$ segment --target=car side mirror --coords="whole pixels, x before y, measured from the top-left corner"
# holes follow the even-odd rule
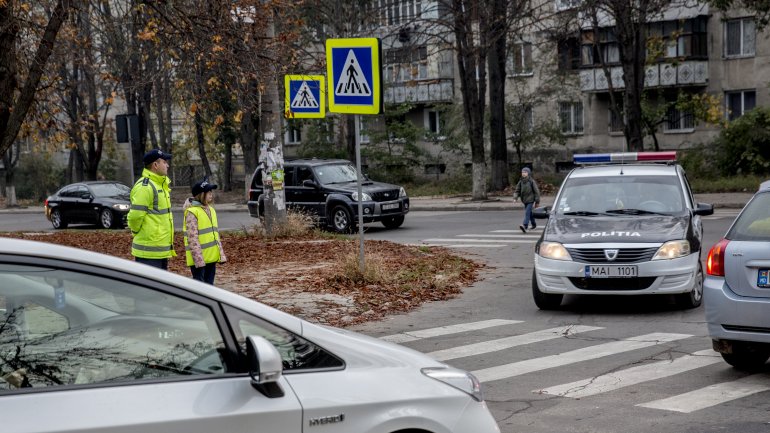
[[[305,187],[313,188],[317,188],[318,186],[313,180],[307,179],[302,182],[302,186]]]
[[[711,215],[714,213],[714,209],[712,204],[704,203],[696,203],[696,207],[693,212],[696,215],[706,216]]]
[[[548,218],[551,208],[550,206],[543,206],[545,207],[540,207],[533,209],[532,213],[532,217],[536,219],[544,219]]]
[[[94,196],[92,194],[88,193],[83,193],[81,196],[82,199],[89,200],[93,200],[94,198]]]
[[[259,336],[248,336],[246,339],[246,354],[252,386],[263,394],[269,398],[283,397],[284,393],[280,386],[277,384],[282,375],[283,367],[281,355],[273,345],[263,337]]]

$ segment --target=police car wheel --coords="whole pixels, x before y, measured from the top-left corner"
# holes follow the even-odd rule
[[[535,271],[533,271],[532,280],[532,290],[534,302],[539,309],[544,310],[548,310],[557,309],[561,304],[563,298],[563,294],[547,294],[540,291],[537,281]]]
[[[732,341],[732,353],[721,353],[721,355],[726,362],[737,369],[751,372],[758,371],[764,368],[765,363],[770,356],[770,348],[766,345]]]
[[[699,267],[695,277],[695,283],[693,289],[689,292],[676,295],[676,301],[679,306],[686,309],[698,308],[701,305],[703,296],[703,279],[704,279],[702,266],[699,262]]]

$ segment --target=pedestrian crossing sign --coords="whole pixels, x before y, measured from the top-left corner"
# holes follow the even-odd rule
[[[348,38],[346,39],[328,39],[326,43],[327,76],[329,92],[329,111],[337,113],[358,114],[379,114],[382,110],[381,83],[381,46],[379,38]]]
[[[285,118],[325,118],[325,77],[321,75],[285,75]]]

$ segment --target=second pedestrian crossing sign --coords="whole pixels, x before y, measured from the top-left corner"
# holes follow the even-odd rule
[[[325,77],[318,75],[285,75],[285,117],[290,118],[325,118],[325,97],[324,84]]]
[[[326,44],[327,76],[329,92],[329,111],[337,113],[360,114],[378,114],[382,111],[381,82],[381,49],[380,40],[376,38],[348,38],[346,39],[327,39]]]

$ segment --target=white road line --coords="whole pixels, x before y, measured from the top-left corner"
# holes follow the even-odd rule
[[[501,244],[452,244],[430,243],[421,243],[419,244],[406,244],[407,246],[426,247],[434,247],[457,248],[502,248],[506,246]]]
[[[474,371],[473,373],[481,382],[486,382],[513,377],[533,372],[599,358],[657,345],[663,343],[688,338],[692,336],[687,334],[661,333],[653,333],[597,345],[549,356],[521,361]]]
[[[715,352],[709,349],[680,357],[672,360],[666,360],[642,365],[602,375],[592,378],[532,391],[537,394],[546,394],[572,398],[581,398],[611,391],[641,383],[671,376],[702,367],[721,362],[721,357]]]
[[[492,327],[524,323],[521,321],[516,320],[494,319],[482,321],[465,323],[439,327],[407,332],[380,337],[383,340],[396,343],[400,343],[433,337],[484,329]]]
[[[642,407],[672,411],[684,413],[689,413],[761,392],[770,390],[770,378],[763,374],[756,374],[733,381],[720,383],[675,396],[646,403],[635,405]]]
[[[491,233],[521,233],[521,229],[518,229],[514,230],[493,230],[489,232]],[[527,230],[528,232],[533,231],[542,231],[543,229],[542,227],[538,227],[534,229],[529,229]]]
[[[503,338],[436,351],[426,354],[434,359],[442,361],[498,351],[503,350],[522,345],[570,336],[578,333],[604,329],[600,327],[572,325],[543,330],[525,334],[512,336]]]
[[[533,243],[538,239],[532,236],[531,240],[517,240],[513,239],[509,240],[485,239],[469,239],[447,238],[438,238],[426,239],[422,242],[432,243],[430,242],[450,242],[454,243],[461,242],[476,242],[499,243]]]
[[[538,237],[536,236],[521,234],[517,235],[495,234],[462,234],[456,236],[461,237],[467,237],[490,238],[519,238],[532,239]]]

